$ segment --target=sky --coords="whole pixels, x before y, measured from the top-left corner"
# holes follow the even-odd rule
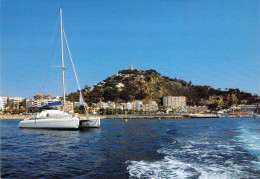
[[[246,1],[242,0],[213,0],[209,1],[203,0],[126,0],[122,1],[98,0],[56,0],[1,0],[1,61],[1,87],[0,96],[19,96],[27,98],[31,98],[33,94],[42,93],[55,95],[62,95],[61,69],[53,67],[61,65],[61,58],[59,26],[59,8],[62,7],[63,15],[63,26],[65,30],[81,87],[82,88],[86,85],[91,86],[99,82],[125,68],[128,69],[132,64],[135,69],[147,70],[154,69],[163,75],[188,81],[192,81],[193,85],[208,85],[218,89],[234,88],[260,95],[260,1],[256,0]],[[66,80],[66,93],[71,93],[78,89],[71,64],[66,50],[65,57],[65,62],[69,69],[65,72]]]

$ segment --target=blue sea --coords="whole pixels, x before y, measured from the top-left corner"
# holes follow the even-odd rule
[[[20,120],[0,120],[1,126],[1,178],[120,178],[215,178],[223,179],[228,178],[260,178],[260,119],[246,118],[213,118],[209,119],[128,119],[128,123],[123,119],[102,119],[100,129],[91,129],[76,131],[52,130],[20,129],[17,127]]]

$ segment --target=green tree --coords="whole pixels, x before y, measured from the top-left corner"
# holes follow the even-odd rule
[[[115,87],[113,88],[106,88],[104,91],[104,100],[107,101],[116,101],[118,99],[119,95],[118,91],[117,93],[117,88]]]

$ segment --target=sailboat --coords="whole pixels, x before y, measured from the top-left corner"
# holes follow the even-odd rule
[[[18,127],[21,128],[25,128],[58,129],[78,129],[94,127],[100,127],[100,118],[98,117],[93,117],[91,118],[87,115],[86,117],[82,117],[74,116],[65,112],[66,99],[65,90],[65,85],[64,72],[66,69],[65,65],[64,67],[63,50],[63,35],[64,35],[72,65],[78,86],[80,94],[80,103],[83,103],[85,111],[87,112],[86,106],[81,92],[76,72],[69,48],[66,36],[64,29],[62,25],[62,10],[61,8],[59,9],[60,13],[60,24],[61,46],[61,62],[62,66],[58,67],[62,69],[62,73],[63,95],[63,103],[61,103],[61,101],[40,107],[37,109],[42,109],[43,111],[35,116],[29,117],[31,118],[26,118],[20,122]],[[59,111],[54,107],[59,105],[62,105],[63,111]]]

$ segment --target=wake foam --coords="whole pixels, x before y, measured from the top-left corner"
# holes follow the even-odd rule
[[[194,176],[193,170],[189,164],[186,164],[177,160],[175,160],[169,157],[165,157],[163,160],[159,161],[150,162],[144,161],[129,161],[126,163],[130,164],[127,169],[128,169],[130,176],[130,177],[135,178],[185,178],[189,177]]]
[[[256,169],[260,169],[260,135],[255,128],[255,126],[249,126],[249,125],[240,129],[240,134],[238,137],[239,140],[243,143],[243,147],[252,155],[255,156],[254,160],[251,161],[251,162]]]
[[[240,127],[230,129],[230,126],[219,128],[219,126],[212,126],[202,132],[195,132],[188,135],[184,135],[182,134],[178,135],[170,130],[167,130],[164,137],[171,139],[172,142],[163,145],[157,152],[165,156],[163,159],[155,161],[127,161],[128,166],[127,169],[131,178],[193,178],[210,179],[212,178],[217,179],[250,178],[260,178],[260,144],[259,125],[251,125],[245,124],[239,125]]]
[[[211,178],[218,179],[243,178],[247,178],[251,175],[247,171],[250,166],[248,166],[248,161],[241,163],[234,159],[240,155],[243,156],[245,152],[237,150],[237,145],[225,141],[223,142],[216,141],[212,143],[207,142],[204,140],[209,140],[204,138],[200,141],[191,139],[181,139],[165,146],[158,150],[157,152],[166,155],[162,160],[154,161],[127,161],[128,166],[127,169],[129,172],[131,178],[196,178],[207,179]]]
[[[129,170],[130,178],[196,178],[207,179],[211,178],[218,179],[241,178],[239,177],[239,171],[236,169],[228,170],[227,168],[218,166],[216,165],[209,166],[205,166],[197,164],[186,163],[179,160],[171,156],[167,156],[162,159],[163,160],[157,161],[128,161],[126,162],[130,165],[127,167],[128,172]]]

